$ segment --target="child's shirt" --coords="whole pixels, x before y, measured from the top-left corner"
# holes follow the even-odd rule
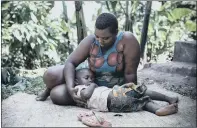
[[[90,109],[92,109],[96,111],[102,111],[104,112],[109,111],[107,107],[107,99],[109,94],[112,90],[113,89],[104,86],[100,86],[95,88],[93,93],[91,97],[87,100],[87,107]],[[79,85],[74,88],[78,88],[78,90],[77,95],[81,97],[80,93],[81,91],[82,90],[86,88],[88,88],[88,86],[84,85]]]

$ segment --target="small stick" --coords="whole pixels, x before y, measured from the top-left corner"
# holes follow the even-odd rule
[[[101,122],[100,120],[93,111],[92,112],[100,124],[102,124],[102,120]]]

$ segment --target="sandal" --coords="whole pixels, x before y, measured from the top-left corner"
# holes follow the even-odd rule
[[[82,118],[86,117],[93,116],[93,112],[91,111],[89,112],[81,112],[81,113],[77,115],[78,120],[81,121],[82,119]]]
[[[93,113],[92,111],[92,116],[87,116],[83,118],[82,117],[82,121],[81,119],[82,123],[88,126],[93,127],[112,127],[112,124],[104,119],[103,117],[95,115],[94,111]]]

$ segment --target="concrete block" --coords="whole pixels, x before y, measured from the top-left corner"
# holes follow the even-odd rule
[[[196,43],[197,45],[196,41],[176,41],[175,43],[174,54],[173,61],[184,62],[192,63],[196,63],[197,62],[196,59]]]

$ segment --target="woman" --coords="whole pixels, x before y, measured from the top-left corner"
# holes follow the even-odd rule
[[[118,32],[118,23],[117,19],[113,14],[107,13],[103,13],[96,18],[95,29],[95,33],[84,38],[80,43],[76,50],[73,51],[69,56],[64,66],[58,66],[50,67],[45,73],[43,78],[47,88],[47,89],[35,99],[44,101],[50,94],[53,103],[61,105],[71,105],[77,102],[82,104],[85,103],[85,100],[76,95],[77,89],[74,88],[75,69],[79,64],[88,59],[89,68],[95,73],[96,80],[95,83],[100,86],[106,86],[111,88],[115,85],[120,85],[131,82],[137,84],[137,68],[139,63],[140,57],[140,49],[139,44],[134,35],[130,32]],[[179,99],[165,96],[162,94],[156,92],[152,92],[145,91],[153,99],[167,101],[171,103],[175,103]]]

